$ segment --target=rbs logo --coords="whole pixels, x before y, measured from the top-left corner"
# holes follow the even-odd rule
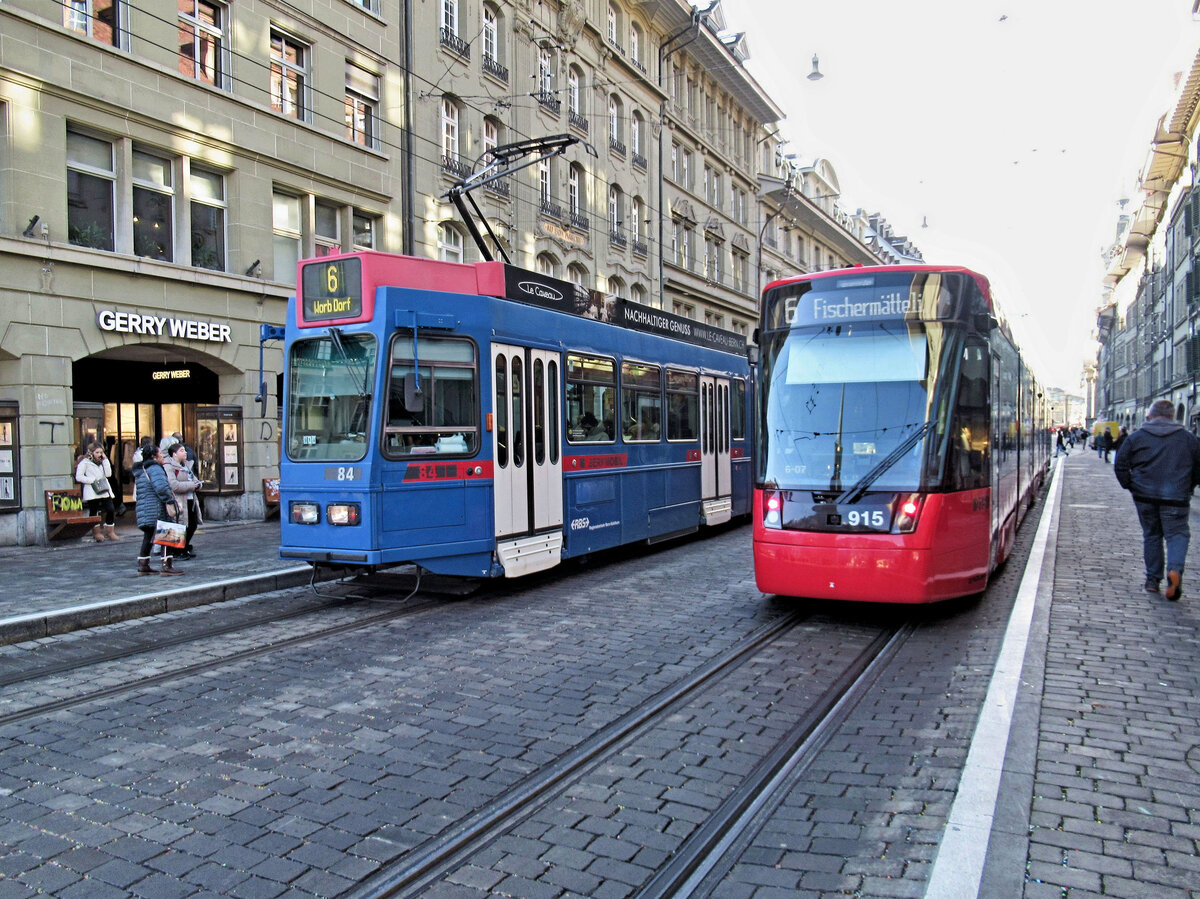
[[[587,529],[590,523],[590,519],[586,517],[574,519],[570,522],[570,527],[572,531],[584,530]]]

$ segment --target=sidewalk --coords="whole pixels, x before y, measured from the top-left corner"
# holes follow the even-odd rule
[[[197,558],[175,563],[183,577],[137,576],[136,563],[141,537],[129,513],[116,529],[121,541],[96,543],[89,537],[54,541],[50,546],[0,547],[0,645],[17,642],[152,614],[309,583],[311,567],[278,558],[280,522],[205,523],[198,530],[193,541]]]
[[[1192,544],[1180,602],[1143,591],[1142,535],[1131,496],[1117,484],[1111,464],[1080,450],[1061,460],[1059,501],[1047,511],[1054,514],[1037,591],[1013,711],[1013,726],[1004,751],[998,804],[991,822],[981,896],[1047,897],[1108,895],[1121,896],[1190,897],[1200,882],[1200,815],[1200,636],[1200,501],[1192,504]],[[1039,504],[1024,526],[1036,527],[1043,509]]]

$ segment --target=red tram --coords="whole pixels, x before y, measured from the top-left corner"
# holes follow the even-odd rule
[[[758,588],[766,593],[856,601],[922,603],[982,592],[992,571],[1011,551],[1017,526],[1046,473],[1051,449],[1045,399],[995,307],[987,278],[961,267],[910,265],[844,269],[773,282],[764,291],[759,341],[761,348],[753,526],[754,563]]]

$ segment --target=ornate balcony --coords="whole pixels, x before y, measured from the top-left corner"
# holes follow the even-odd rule
[[[482,58],[482,68],[485,73],[505,83],[509,83],[509,70],[497,60],[493,57],[485,53]]]
[[[465,59],[470,59],[470,45],[466,42],[458,35],[444,26],[440,28],[440,44]]]
[[[637,151],[633,151],[631,155],[631,159],[634,166],[638,167],[644,170],[647,170],[647,162],[646,157]]]
[[[443,154],[441,161],[441,165],[444,172],[460,179],[468,177],[471,173],[471,167],[457,158]]]
[[[633,252],[642,256],[648,256],[648,245],[643,241],[635,239],[632,243]]]
[[[590,222],[587,214],[577,210],[572,210],[569,214],[569,223],[572,228],[586,232],[590,230]]]
[[[589,123],[588,119],[576,110],[570,110],[568,114],[568,121],[569,125],[585,133],[589,132]]]
[[[627,247],[628,240],[624,233],[617,228],[610,226],[609,240],[611,245],[622,248]]]
[[[555,114],[559,113],[561,109],[561,101],[552,91],[539,91],[532,95],[537,102],[543,107]]]
[[[486,184],[485,190],[506,198],[510,196],[510,181],[506,178],[500,178]]]
[[[563,217],[563,211],[561,206],[552,202],[548,199],[543,198],[540,203],[540,213],[547,216],[561,221]]]
[[[626,145],[621,141],[615,137],[610,136],[609,145],[611,151],[622,157],[626,156],[627,150]]]

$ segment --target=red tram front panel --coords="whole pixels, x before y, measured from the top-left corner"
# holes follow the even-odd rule
[[[753,535],[756,584],[763,593],[865,602],[926,603],[979,592],[986,586],[989,566],[990,526],[989,489],[950,494],[934,494],[923,496],[916,530],[910,534],[840,533],[770,529],[764,526],[764,491],[756,490]]]

